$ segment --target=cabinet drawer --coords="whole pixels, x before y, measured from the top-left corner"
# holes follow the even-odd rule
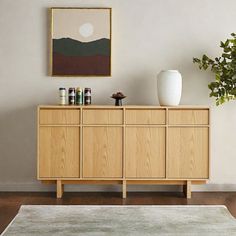
[[[114,109],[84,109],[83,112],[83,124],[99,124],[118,125],[123,123],[123,112],[122,110]]]
[[[203,110],[196,109],[193,109],[189,110],[169,110],[169,124],[172,125],[189,125],[193,124],[204,125],[208,125],[209,123],[209,110],[207,109],[201,109]]]
[[[151,109],[147,110],[143,109],[129,109],[127,110],[126,111],[126,124],[141,124],[139,125],[146,124],[165,124],[166,117],[166,113],[164,109]]]
[[[76,124],[76,125],[80,123],[80,110],[72,109],[41,109],[40,112],[40,124],[45,125],[43,124],[50,125],[71,124]]]

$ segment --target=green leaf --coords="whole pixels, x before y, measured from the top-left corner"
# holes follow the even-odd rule
[[[203,64],[203,66],[202,66],[204,70],[207,70],[208,66],[207,64]]]
[[[208,57],[204,54],[202,57],[202,61],[207,61],[208,59]]]
[[[224,52],[227,53],[231,51],[231,48],[224,48]]]
[[[193,63],[200,63],[201,61],[201,60],[197,58],[193,58]]]
[[[228,46],[230,42],[228,38],[225,43],[225,47],[229,47]]]
[[[236,89],[235,87],[232,91],[231,89],[231,94],[235,96],[236,96]]]
[[[216,73],[215,76],[216,81],[218,81],[219,83],[220,79],[220,74]]]
[[[217,82],[211,82],[208,86],[209,88],[213,90],[215,88],[219,87],[219,83]]]
[[[223,58],[227,58],[230,59],[231,58],[230,54],[223,53],[222,56]]]
[[[224,96],[220,97],[220,104],[223,104],[225,102],[225,98],[223,97]]]
[[[218,93],[214,92],[211,92],[210,95],[210,97],[218,97]]]
[[[225,45],[221,40],[220,45],[220,47],[224,48],[225,46]]]

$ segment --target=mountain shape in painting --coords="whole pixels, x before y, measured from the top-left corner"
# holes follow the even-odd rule
[[[89,42],[82,42],[69,38],[62,38],[60,39],[53,39],[53,74],[56,75],[87,76],[98,75],[103,76],[107,76],[111,74],[110,67],[110,55],[111,53],[110,40],[105,38]]]

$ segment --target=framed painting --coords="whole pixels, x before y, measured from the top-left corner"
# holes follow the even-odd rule
[[[51,8],[51,33],[50,42],[51,46],[50,53],[51,76],[55,76],[111,76],[111,8]]]

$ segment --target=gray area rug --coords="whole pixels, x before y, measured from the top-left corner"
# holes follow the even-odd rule
[[[200,236],[217,235],[221,236],[225,235],[230,236],[236,235],[236,221],[229,212],[226,207],[222,206],[131,206],[80,206],[76,205],[64,206],[49,206],[35,205],[37,206],[24,205],[20,209],[18,214],[2,235],[7,236],[50,236],[54,235],[61,236],[68,236],[83,235],[88,236],[119,235],[132,235],[136,236],[153,235],[196,235]]]

